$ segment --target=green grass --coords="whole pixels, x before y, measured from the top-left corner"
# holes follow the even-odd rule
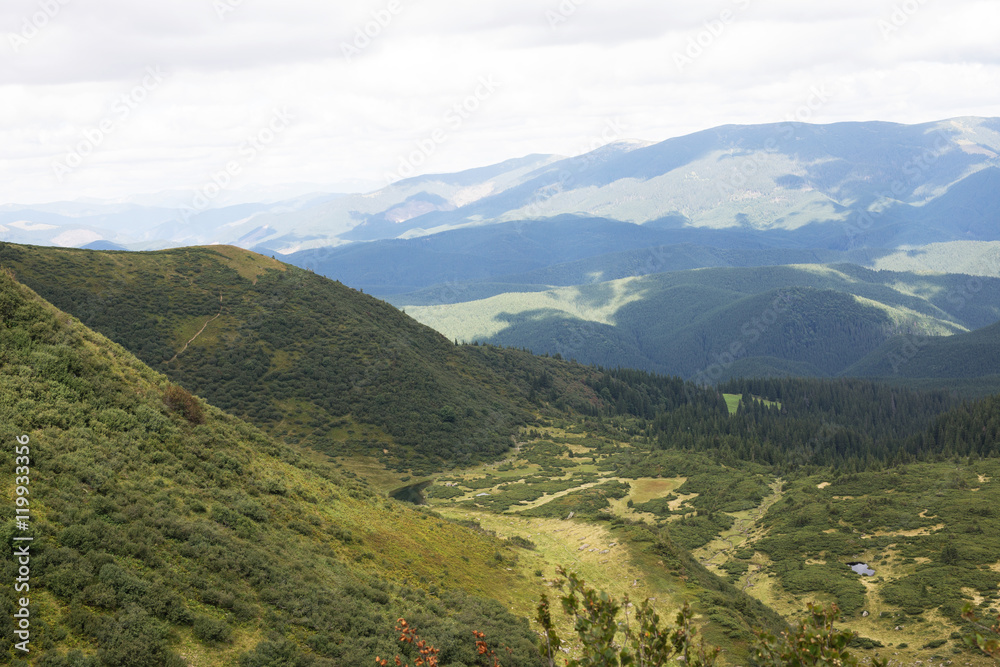
[[[983,613],[998,606],[1000,575],[995,551],[996,515],[1000,491],[994,479],[1000,471],[1000,463],[993,459],[964,464],[922,463],[898,466],[887,472],[804,477],[786,485],[781,501],[775,502],[760,524],[764,531],[753,535],[740,558],[764,564],[760,583],[748,591],[784,614],[795,614],[805,601],[838,602],[845,611],[844,626],[886,645],[906,643],[911,647],[902,652],[908,661],[926,660],[934,651],[919,648],[936,636],[946,637],[964,627],[958,612],[966,601],[975,602]],[[862,578],[850,571],[846,562],[866,562],[877,572],[872,578]]]
[[[657,516],[638,512],[638,504],[667,497],[695,503],[699,492],[677,496],[673,493],[688,483],[687,477],[626,479],[613,477],[606,471],[594,481],[590,468],[603,469],[621,453],[622,441],[608,433],[599,438],[573,428],[542,428],[534,439],[519,443],[518,452],[503,462],[442,475],[433,489],[441,489],[441,497],[429,493],[431,506],[445,515],[460,520],[473,520],[502,536],[518,535],[535,543],[537,549],[523,553],[516,567],[526,576],[540,570],[545,577],[552,577],[558,564],[583,573],[588,580],[618,596],[628,594],[634,601],[648,595],[674,609],[686,599],[702,611],[702,621],[712,619],[706,629],[712,639],[726,648],[724,664],[737,664],[749,637],[749,626],[739,615],[731,616],[734,604],[729,598],[707,593],[720,583],[695,562],[660,542],[660,536],[669,534],[655,527]],[[716,487],[730,486],[733,481],[722,468],[700,466],[693,485],[716,497]],[[527,504],[508,504],[517,497],[509,489],[527,493],[533,486],[553,491]],[[535,599],[518,603],[528,610]],[[718,482],[708,482],[709,476],[721,474]],[[689,504],[684,507],[692,515],[697,509]],[[663,554],[670,554],[669,568]]]

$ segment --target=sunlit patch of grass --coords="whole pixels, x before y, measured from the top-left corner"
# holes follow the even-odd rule
[[[541,292],[507,293],[479,300],[453,304],[428,306],[403,305],[407,313],[419,321],[439,331],[447,337],[465,341],[481,340],[494,336],[510,326],[511,317],[535,312],[549,318],[553,315],[611,325],[619,309],[644,297],[644,291],[636,285],[638,278],[631,277],[593,285],[563,287]]]
[[[397,489],[407,484],[414,484],[424,481],[429,478],[413,478],[407,474],[388,469],[375,457],[359,455],[335,458],[335,461],[341,465],[343,470],[351,472],[365,480],[377,491],[384,493]]]
[[[940,336],[947,336],[968,331],[967,327],[959,324],[927,315],[903,306],[892,306],[860,296],[854,295],[855,301],[862,305],[871,307],[881,310],[892,320],[893,324],[903,330],[911,330],[920,331],[923,335]]]
[[[688,478],[682,477],[674,478],[642,478],[629,480],[632,489],[628,497],[635,503],[642,503],[647,502],[652,499],[662,497],[674,491],[686,482]]]
[[[275,259],[257,254],[252,254],[243,249],[234,246],[224,245],[202,246],[217,253],[223,257],[220,261],[227,266],[235,270],[239,275],[255,284],[259,276],[270,270],[286,271],[288,267]]]
[[[664,572],[656,563],[627,544],[622,544],[605,526],[580,521],[500,515],[452,508],[440,510],[443,516],[460,520],[477,520],[484,529],[495,531],[499,537],[521,536],[535,543],[536,549],[531,551],[519,550],[518,562],[512,569],[531,583],[530,588],[512,591],[509,597],[514,612],[532,618],[535,614],[535,608],[543,591],[554,602],[560,593],[550,585],[550,581],[557,578],[556,567],[563,566],[581,575],[589,585],[606,591],[620,601],[626,595],[636,603],[646,598],[655,598],[655,604],[663,616],[669,616],[686,601],[691,601],[695,595],[677,578]],[[563,638],[575,637],[572,625],[562,613],[554,613],[558,631]],[[542,576],[534,575],[540,569]]]

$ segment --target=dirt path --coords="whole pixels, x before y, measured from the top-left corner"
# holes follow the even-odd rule
[[[222,310],[219,311],[214,317],[210,318],[192,338],[185,343],[181,350],[176,353],[167,363],[170,363],[176,360],[200,334],[204,332],[208,325],[222,314]]]

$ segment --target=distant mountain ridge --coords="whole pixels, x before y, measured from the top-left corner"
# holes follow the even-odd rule
[[[859,247],[891,248],[961,240],[999,241],[1000,231],[994,223],[1000,206],[1000,118],[959,118],[917,125],[874,122],[822,124],[784,123],[747,126],[727,125],[656,143],[618,141],[581,156],[532,155],[452,174],[431,174],[405,179],[366,194],[320,195],[275,203],[245,204],[215,209],[91,205],[89,214],[64,204],[59,214],[50,206],[19,207],[7,205],[0,210],[0,241],[77,246],[104,240],[136,249],[219,243],[283,254],[353,242],[425,236],[450,229],[519,220],[542,220],[568,215],[642,224],[657,223],[664,228],[758,232],[778,229],[793,232],[797,246],[846,250]]]
[[[698,269],[526,292],[487,293],[482,299],[432,305],[404,305],[406,312],[450,337],[524,348],[605,366],[638,368],[708,383],[744,376],[796,375],[820,377],[861,374],[870,377],[890,375],[879,365],[862,373],[861,368],[887,356],[898,335],[955,336],[956,341],[981,336],[977,330],[1000,321],[1000,279],[951,275],[874,271],[848,264]],[[971,377],[982,373],[970,369],[968,357],[961,371],[948,377]]]
[[[1000,210],[995,182],[1000,164],[1000,120],[969,118],[910,126],[887,123],[840,123],[823,126],[795,123],[749,126],[725,126],[650,145],[617,145],[578,157],[555,160],[550,156],[532,171],[506,172],[507,180],[480,183],[480,197],[462,206],[431,201],[444,185],[455,182],[455,174],[402,181],[367,197],[389,197],[395,188],[423,188],[423,193],[409,193],[410,201],[423,201],[429,210],[404,216],[369,216],[341,238],[351,240],[375,240],[433,233],[464,226],[519,220],[551,219],[561,215],[588,216],[675,229],[713,229],[727,232],[781,230],[794,232],[800,246],[830,248],[881,247],[961,240],[1000,240],[997,229],[983,224]],[[329,217],[350,201],[325,204]]]

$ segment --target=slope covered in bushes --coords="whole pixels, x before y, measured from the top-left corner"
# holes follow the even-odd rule
[[[528,623],[509,614],[500,603],[525,585],[502,565],[511,555],[499,541],[377,496],[364,484],[305,458],[251,426],[216,409],[149,368],[120,347],[47,304],[4,272],[0,274],[0,465],[14,471],[16,438],[27,440],[30,451],[30,519],[27,527],[16,525],[14,502],[0,503],[0,570],[8,583],[17,577],[12,536],[31,536],[30,604],[30,662],[50,667],[92,665],[142,666],[239,664],[244,667],[363,664],[397,649],[385,630],[401,615],[417,619],[451,664],[471,664],[475,654],[466,637],[469,627],[481,630],[515,650],[510,664],[539,665]],[[0,594],[0,660],[25,657],[12,646],[17,593],[7,585]],[[14,476],[4,475],[0,490],[7,499],[15,497]]]
[[[272,434],[331,453],[358,452],[383,454],[427,468],[494,458],[511,446],[511,434],[526,417],[524,398],[508,391],[505,381],[461,348],[387,304],[332,281],[263,256],[232,247],[191,248],[145,253],[90,251],[0,244],[0,265],[15,269],[18,279],[60,308],[135,353],[142,361],[226,411],[245,418]]]

